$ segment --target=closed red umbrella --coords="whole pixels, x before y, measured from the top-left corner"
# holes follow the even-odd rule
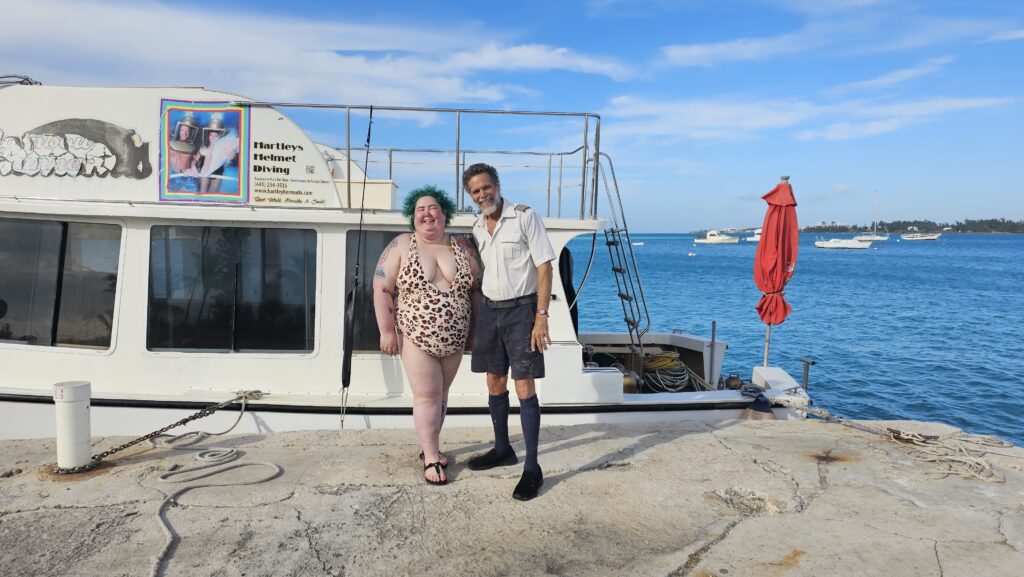
[[[754,261],[754,277],[757,287],[764,293],[756,308],[761,318],[768,326],[765,340],[764,365],[768,364],[768,352],[772,325],[782,324],[792,310],[784,297],[784,288],[794,273],[798,252],[798,226],[795,208],[796,202],[787,176],[783,176],[780,183],[771,191],[762,197],[768,204]]]

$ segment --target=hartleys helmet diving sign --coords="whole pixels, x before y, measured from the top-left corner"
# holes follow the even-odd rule
[[[234,203],[271,206],[339,206],[336,189],[317,148],[300,129],[283,118],[276,110],[233,105],[227,102],[200,102],[163,99],[161,119],[160,200],[164,202],[203,202]],[[258,130],[252,130],[254,119]]]

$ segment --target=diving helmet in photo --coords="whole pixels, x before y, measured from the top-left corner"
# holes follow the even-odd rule
[[[174,126],[169,145],[171,149],[178,152],[191,153],[196,150],[199,131],[199,125],[192,113],[189,112],[179,121]]]
[[[211,118],[203,129],[202,136],[202,146],[208,146],[210,141],[210,134],[215,133],[222,137],[226,131],[222,117],[216,114],[211,116]]]

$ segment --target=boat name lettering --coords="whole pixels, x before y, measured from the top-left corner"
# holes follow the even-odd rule
[[[66,119],[46,124],[25,132],[21,137],[6,136],[0,128],[0,175],[92,177],[121,176],[138,179],[146,178],[153,172],[149,161],[148,143],[144,143],[134,130],[125,129],[107,122],[90,119]]]

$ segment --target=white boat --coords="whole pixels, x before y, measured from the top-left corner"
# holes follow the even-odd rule
[[[346,428],[411,427],[412,394],[399,359],[381,353],[370,293],[372,262],[393,237],[409,228],[398,207],[405,194],[398,186],[401,155],[424,152],[376,141],[365,151],[319,145],[289,115],[308,121],[317,111],[366,119],[370,107],[253,102],[233,94],[197,88],[71,88],[34,85],[0,85],[0,368],[0,438],[53,437],[53,385],[69,381],[91,382],[92,435],[144,435],[245,390],[259,390],[236,433],[338,428],[343,406]],[[651,322],[615,188],[595,190],[611,167],[610,157],[596,146],[598,115],[516,112],[508,117],[561,123],[568,115],[595,128],[574,151],[550,151],[556,171],[592,153],[579,183],[581,218],[556,218],[562,207],[536,202],[559,258],[549,313],[552,344],[546,353],[547,377],[536,383],[546,425],[687,419],[714,421],[739,417],[754,400],[737,390],[717,390],[727,343],[691,334],[648,332]],[[604,234],[623,288],[583,286],[566,247],[573,237]],[[470,372],[467,357],[450,391],[447,425],[489,426],[484,376]],[[623,332],[578,332],[570,305],[602,290],[618,292],[626,324]],[[783,369],[757,366],[747,378],[767,389],[779,418],[797,417],[810,399]],[[396,112],[393,122],[409,119],[401,139],[411,141],[439,115],[466,117],[507,112],[375,107],[371,111]],[[496,152],[459,149],[457,133],[451,149],[434,151],[458,192],[460,168],[444,164]],[[199,148],[192,129],[205,124],[220,135],[206,165],[197,169],[188,156]],[[676,380],[658,379],[643,366],[657,355],[677,356]],[[460,211],[451,224],[452,233],[468,234],[475,219],[469,199],[455,194]],[[222,411],[178,430],[215,430],[234,421],[237,411]],[[335,142],[361,141],[351,126],[328,120],[310,131],[333,129]],[[356,163],[372,152],[388,178],[369,178]],[[357,304],[347,317],[344,296],[355,284]],[[351,358],[351,384],[342,395],[345,358]],[[607,192],[617,203],[610,208],[596,205]],[[504,176],[506,190],[515,190],[514,172]],[[536,147],[500,153],[536,155]],[[354,322],[353,337],[346,341],[346,322]],[[413,121],[416,114],[429,115],[431,122]]]
[[[759,242],[761,238],[762,228],[758,228],[754,230],[754,234],[743,239],[749,242]]]
[[[833,238],[825,240],[819,239],[815,241],[815,246],[824,249],[867,249],[871,247],[871,241],[866,241],[854,239]]]
[[[727,235],[715,230],[709,230],[704,238],[695,238],[693,243],[700,244],[736,244],[740,242],[740,237]]]
[[[909,233],[901,234],[900,239],[908,241],[916,241],[937,240],[941,235],[941,233],[927,233],[913,232]]]
[[[859,241],[872,242],[880,242],[889,240],[889,234],[877,234],[873,232],[868,234],[858,235],[853,237],[853,240]]]

